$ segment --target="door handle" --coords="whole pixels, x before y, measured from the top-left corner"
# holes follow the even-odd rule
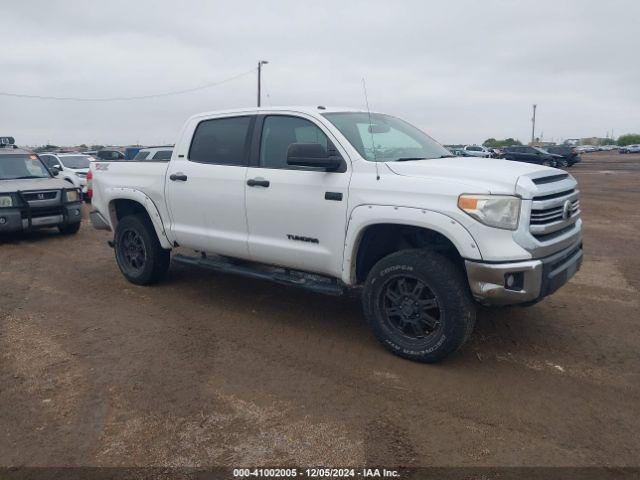
[[[168,177],[173,181],[187,181],[188,176],[180,172],[172,174]]]
[[[261,178],[257,178],[255,179],[251,179],[247,180],[247,185],[252,187],[257,186],[265,187],[265,188],[269,187],[270,183],[268,180],[260,179]]]

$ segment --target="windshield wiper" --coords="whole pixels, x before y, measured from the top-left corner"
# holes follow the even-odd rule
[[[394,160],[400,162],[405,161],[424,160],[428,158],[422,157],[401,157]]]

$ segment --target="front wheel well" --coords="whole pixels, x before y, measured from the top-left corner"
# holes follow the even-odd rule
[[[378,224],[367,227],[362,234],[357,251],[355,270],[356,284],[363,284],[369,272],[376,263],[383,258],[400,250],[406,249],[425,248],[439,253],[450,259],[454,264],[464,268],[464,262],[456,247],[447,237],[437,231],[426,228],[409,225],[393,224]]]

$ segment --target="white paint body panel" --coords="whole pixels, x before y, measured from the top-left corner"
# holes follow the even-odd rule
[[[463,258],[478,261],[518,261],[531,259],[531,254],[514,239],[515,232],[486,227],[457,208],[457,200],[460,194],[505,194],[522,196],[524,212],[531,197],[530,180],[518,183],[519,178],[562,173],[557,170],[537,165],[495,159],[473,158],[451,158],[377,164],[364,160],[340,132],[321,113],[350,110],[294,107],[263,108],[199,114],[188,120],[182,130],[169,163],[137,162],[96,162],[92,165],[94,194],[93,203],[114,228],[116,222],[110,205],[118,198],[138,199],[149,210],[162,245],[168,248],[176,241],[183,247],[333,276],[348,284],[354,283],[354,266],[358,245],[364,229],[377,223],[394,223],[428,228],[439,232],[454,244]],[[199,122],[206,119],[257,113],[296,115],[310,120],[320,127],[334,143],[347,163],[347,172],[339,173],[215,165],[190,162],[187,158],[192,136]],[[270,187],[247,187],[246,180],[255,178],[269,179]],[[318,239],[318,243],[298,241],[287,238],[289,234]],[[168,180],[171,173],[183,173],[189,177],[186,182]],[[342,201],[325,200],[325,192],[343,193]]]

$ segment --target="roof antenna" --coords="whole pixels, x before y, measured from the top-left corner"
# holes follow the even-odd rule
[[[365,100],[368,115],[369,123],[369,128],[368,128],[371,138],[373,155],[376,171],[376,180],[380,181],[380,177],[378,168],[378,164],[376,156],[376,152],[374,140],[373,131],[370,108],[369,107],[365,78],[363,76],[362,82]]]

